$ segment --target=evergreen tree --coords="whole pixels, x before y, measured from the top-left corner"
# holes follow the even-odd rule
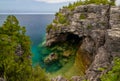
[[[6,20],[2,26],[1,28],[0,26],[0,77],[4,78],[6,81],[47,81],[47,79],[43,70],[39,67],[40,68],[36,74],[36,69],[37,71],[38,67],[37,68],[33,68],[31,63],[31,59],[28,57],[31,56],[30,45],[31,43],[29,37],[25,35],[26,31],[25,27],[22,27],[20,26],[18,21],[16,17],[12,15],[9,15]],[[42,77],[42,80],[41,79]]]

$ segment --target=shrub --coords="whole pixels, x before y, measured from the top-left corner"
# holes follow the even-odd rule
[[[105,4],[115,5],[115,1],[113,0],[114,1],[104,0],[83,0],[85,1],[80,0],[76,2],[75,1],[72,5],[71,3],[67,6],[69,7],[65,7],[68,8],[70,10],[74,10],[75,8],[76,7],[81,5],[92,4],[100,4],[107,5]]]
[[[51,28],[52,30],[53,26],[52,24],[49,24],[46,29],[47,32],[51,31],[50,30]]]
[[[63,16],[62,15],[59,19],[59,23],[61,24],[65,24],[67,21],[67,19]]]
[[[54,23],[58,24],[58,21],[54,19],[53,22]]]
[[[58,21],[60,24],[64,24],[68,22],[67,21],[66,15],[65,17],[62,13],[58,13],[57,18],[58,16]]]
[[[72,4],[70,3],[67,8],[72,11],[73,9],[74,11],[75,7],[79,6],[84,4],[84,2],[80,0],[80,1],[75,2]]]
[[[85,14],[81,14],[79,18],[80,19],[86,19],[87,18]]]
[[[114,61],[114,65],[111,71],[110,71],[106,74],[101,77],[101,81],[120,81],[120,58],[115,58]]]
[[[91,29],[93,26],[91,24],[86,27],[89,29]]]

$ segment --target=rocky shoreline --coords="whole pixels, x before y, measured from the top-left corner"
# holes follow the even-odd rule
[[[81,42],[79,49],[84,51],[88,53],[91,60],[91,63],[85,73],[84,79],[86,79],[90,81],[100,81],[100,77],[107,72],[112,68],[113,62],[112,62],[114,57],[120,57],[120,7],[116,6],[104,5],[100,5],[90,4],[88,5],[82,5],[77,7],[72,11],[69,10],[65,8],[61,9],[60,9],[59,13],[63,14],[65,18],[69,21],[69,24],[67,25],[56,23],[53,22],[52,25],[53,27],[48,30],[50,31],[47,31],[46,42],[46,46],[53,46],[51,45],[56,44],[59,42],[64,42],[68,40],[69,36],[74,35],[72,36],[77,36],[80,38],[79,42]],[[57,78],[50,80],[53,81],[69,81],[60,76],[57,77]],[[79,77],[79,79],[76,75],[73,80],[74,81],[84,81]],[[103,71],[99,70],[99,68],[104,68],[105,70]],[[56,15],[55,20],[58,20],[58,18]],[[77,40],[73,40],[76,42],[77,42]],[[76,77],[78,78],[75,78]]]

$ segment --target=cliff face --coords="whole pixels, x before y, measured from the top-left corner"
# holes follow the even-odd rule
[[[73,11],[67,10],[69,9],[64,8],[59,11],[64,17],[68,23],[66,24],[62,24],[53,22],[52,25],[52,27],[47,31],[46,42],[46,46],[51,46],[59,42],[62,42],[60,43],[67,41],[68,39],[70,40],[72,39],[69,39],[71,35],[74,36],[78,36],[78,38],[80,38],[79,42],[81,42],[79,47],[78,51],[81,50],[86,52],[90,55],[87,55],[91,62],[91,63],[87,70],[86,71],[86,78],[90,81],[99,81],[100,76],[101,76],[107,72],[112,66],[112,61],[114,56],[120,57],[120,7],[112,7],[108,5],[98,5],[91,4],[87,5],[83,5],[76,7]],[[99,70],[99,68],[104,68],[107,70],[101,71]],[[55,18],[56,22],[59,19],[57,15]],[[78,43],[77,40],[73,40],[77,43]]]

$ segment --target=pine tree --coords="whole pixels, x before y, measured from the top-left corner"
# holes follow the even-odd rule
[[[15,16],[11,15],[9,15],[6,20],[2,26],[1,28],[0,26],[0,77],[4,78],[7,81],[35,81],[33,80],[38,81],[47,81],[44,71],[41,70],[43,69],[39,69],[37,73],[33,70],[36,70],[36,68],[33,68],[31,63],[31,58],[28,57],[31,56],[30,45],[31,44],[30,40],[28,36],[25,35],[26,31],[25,27],[21,27],[19,24],[19,22]],[[42,80],[39,79],[42,78]],[[34,75],[35,73],[36,75]],[[37,75],[37,77],[35,76]]]

